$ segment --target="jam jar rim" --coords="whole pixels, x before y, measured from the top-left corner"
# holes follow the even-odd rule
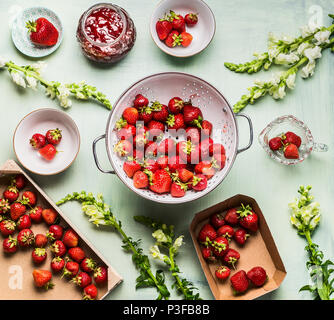
[[[89,8],[87,10],[84,14],[83,18],[81,22],[81,27],[83,31],[83,34],[87,40],[95,46],[104,47],[116,44],[118,42],[119,42],[126,32],[128,26],[127,25],[127,19],[125,15],[122,11],[122,8],[114,4],[110,3],[98,3],[96,4],[95,4]],[[85,23],[90,13],[94,10],[98,8],[102,8],[105,7],[113,9],[120,15],[123,23],[123,29],[121,33],[117,38],[112,41],[103,43],[101,42],[95,41],[88,36],[86,32],[85,25]]]

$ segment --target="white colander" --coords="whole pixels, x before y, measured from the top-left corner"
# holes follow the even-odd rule
[[[117,174],[120,179],[133,191],[145,198],[156,202],[173,204],[189,202],[199,198],[207,194],[217,187],[224,179],[229,172],[233,164],[237,154],[246,150],[250,147],[253,141],[253,130],[251,121],[249,117],[243,114],[237,114],[236,116],[243,116],[248,120],[250,132],[250,138],[249,143],[245,148],[238,149],[238,131],[235,115],[230,106],[222,94],[210,84],[199,78],[189,74],[174,72],[167,72],[152,75],[142,79],[131,86],[122,94],[115,104],[107,122],[106,133],[96,138],[93,143],[93,153],[96,164],[99,170],[104,173]],[[206,189],[198,192],[193,190],[187,191],[185,196],[181,198],[175,198],[168,194],[159,195],[149,190],[137,189],[133,186],[133,180],[127,176],[123,170],[123,160],[119,158],[113,150],[115,145],[118,141],[116,134],[115,125],[122,115],[124,109],[132,105],[135,96],[140,93],[152,101],[157,100],[165,105],[173,97],[178,96],[185,100],[191,99],[193,105],[200,107],[204,118],[208,120],[213,124],[213,129],[218,128],[222,130],[224,134],[218,136],[220,140],[214,139],[214,143],[222,143],[226,150],[226,164],[224,168],[218,172],[208,181],[208,185]],[[105,139],[107,154],[113,170],[104,170],[99,163],[96,151],[96,145],[98,141]],[[168,138],[168,132],[164,135]]]

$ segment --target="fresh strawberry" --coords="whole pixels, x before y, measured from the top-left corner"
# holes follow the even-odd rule
[[[43,287],[47,290],[53,287],[54,286],[51,282],[52,277],[52,273],[48,270],[34,270],[33,272],[33,276],[35,284],[38,287]]]
[[[152,141],[155,137],[163,136],[165,129],[165,125],[161,122],[153,120],[148,123],[149,136]]]
[[[169,114],[168,111],[168,107],[165,105],[164,105],[157,101],[154,101],[151,107],[153,111],[153,118],[155,121],[166,122],[167,118]]]
[[[187,185],[183,183],[179,182],[173,182],[171,186],[171,190],[170,192],[173,198],[174,197],[179,198],[185,196],[187,189]]]
[[[16,224],[14,221],[7,219],[9,220],[4,220],[0,222],[0,231],[2,235],[6,237],[7,236],[12,235],[14,232],[15,234]]]
[[[171,48],[172,48],[179,45],[180,44],[179,42],[180,40],[178,39],[179,33],[178,31],[174,30],[172,30],[168,35],[166,39],[164,40],[166,45]]]
[[[258,229],[258,217],[257,215],[252,209],[249,205],[245,206],[242,204],[241,203],[241,208],[237,212],[239,215],[239,224],[244,228],[251,231],[256,232]]]
[[[128,107],[123,111],[122,118],[126,120],[128,124],[135,125],[136,123],[139,119],[139,115],[138,110],[134,107]]]
[[[217,234],[215,230],[211,224],[205,224],[201,229],[198,236],[198,241],[201,243],[206,243],[210,241],[213,241],[217,236]]]
[[[32,223],[31,222],[30,216],[28,214],[24,214],[26,215],[21,216],[18,220],[17,224],[18,230],[28,229],[30,228]]]
[[[234,234],[234,239],[238,244],[243,245],[244,245],[244,244],[249,236],[249,234],[247,234],[246,230],[242,228],[240,228],[236,230]]]
[[[30,145],[35,149],[39,149],[45,146],[46,142],[46,137],[44,135],[37,133],[33,135],[29,142],[30,142]]]
[[[99,267],[95,269],[94,274],[93,276],[96,284],[100,285],[107,282],[108,278],[108,273],[107,268],[103,266],[99,266]]]
[[[92,282],[92,280],[89,274],[85,272],[79,272],[77,276],[73,278],[72,278],[71,282],[72,282],[82,288],[84,288],[91,284]]]
[[[29,31],[30,35],[30,39],[35,45],[42,46],[53,46],[57,43],[59,35],[59,33],[55,26],[48,20],[48,19],[41,17],[34,21],[30,21],[26,22],[26,27]]]
[[[203,116],[201,110],[197,107],[195,107],[191,105],[185,105],[183,109],[184,120],[185,124],[189,125],[193,125],[198,127],[201,128],[201,124],[203,119]]]
[[[77,233],[74,230],[70,229],[66,231],[65,231],[63,239],[63,243],[64,243],[66,247],[70,248],[73,247],[77,247],[79,242],[79,237]]]
[[[266,282],[268,278],[266,272],[262,267],[258,266],[257,266],[255,267],[254,267],[250,270],[247,273],[247,278],[251,281],[254,286],[259,287],[263,286],[265,282]]]
[[[43,208],[39,206],[36,206],[36,207],[30,210],[29,214],[30,218],[33,221],[31,222],[39,223],[41,222],[43,218],[42,216]]]
[[[205,189],[206,189],[207,185],[207,179],[205,175],[201,174],[195,174],[192,180],[192,189],[194,189],[196,191],[201,191]]]
[[[237,212],[239,210],[236,208],[232,208],[227,211],[227,212],[224,219],[225,219],[226,223],[227,223],[233,226],[237,225],[239,221],[239,216]]]
[[[200,131],[199,128],[195,127],[189,127],[187,128],[186,129],[186,134],[187,140],[189,140],[194,144],[199,144],[201,137]]]
[[[56,129],[52,129],[47,131],[46,135],[46,139],[48,143],[56,146],[57,145],[61,142],[62,136],[61,130],[57,128]]]
[[[57,151],[54,145],[50,144],[47,144],[47,145],[40,149],[39,148],[39,153],[45,160],[50,161],[54,158],[57,153]]]
[[[214,227],[218,229],[219,228],[225,225],[225,221],[223,215],[220,213],[217,213],[213,214],[210,218],[210,222]]]
[[[91,258],[86,258],[81,262],[80,266],[81,270],[83,270],[85,272],[89,273],[95,270],[96,266],[96,262]]]
[[[34,242],[34,235],[31,229],[24,229],[20,231],[17,237],[18,244],[22,247],[27,247],[31,246]]]
[[[209,161],[203,160],[205,161],[202,161],[197,164],[196,165],[194,171],[195,169],[195,173],[200,174],[206,175],[209,180],[214,174],[214,170],[213,170],[211,162]]]
[[[10,235],[8,238],[4,239],[3,244],[3,249],[5,253],[14,253],[16,252],[18,248],[18,244],[16,239],[12,238]]]
[[[147,175],[147,174],[142,171],[138,171],[134,174],[133,179],[133,183],[135,188],[140,189],[145,189],[148,187],[149,183],[149,179]]]
[[[216,258],[213,253],[213,248],[211,247],[202,247],[201,250],[202,255],[205,260],[210,261],[216,261]]]
[[[48,238],[43,234],[36,234],[35,239],[35,247],[42,248],[46,246],[48,242]]]
[[[200,156],[199,153],[199,149],[198,145],[194,145],[191,141],[187,140],[189,141],[182,141],[177,144],[177,153],[183,161],[184,162],[190,164],[198,164]]]
[[[149,101],[146,97],[141,94],[137,94],[134,101],[134,107],[138,109],[140,109],[144,107],[148,106],[149,102]],[[167,37],[168,33],[166,36]],[[162,40],[164,40],[163,38]]]
[[[68,261],[67,263],[66,261],[65,267],[63,272],[62,277],[67,276],[72,277],[76,276],[79,271],[79,264],[77,262],[73,261]]]
[[[162,140],[158,146],[157,150],[158,154],[163,155],[170,155],[175,154],[176,150],[176,144],[174,140],[170,138],[169,138]]]
[[[213,146],[213,140],[211,138],[207,138],[207,139],[202,140],[199,145],[200,151],[200,156],[202,160],[206,160],[213,154],[210,154],[210,150],[212,150]],[[217,155],[218,154],[214,155],[217,156]]]
[[[198,15],[194,13],[189,13],[185,15],[184,19],[187,26],[193,26],[197,24],[198,20]]]
[[[152,181],[149,187],[151,191],[155,192],[159,194],[170,192],[172,181],[172,180],[168,172],[160,169],[153,173]]]
[[[3,195],[5,199],[6,199],[11,203],[15,202],[17,200],[19,196],[19,192],[17,188],[13,186],[10,186],[4,191]]]
[[[40,264],[45,261],[47,257],[47,253],[45,249],[46,248],[35,248],[32,252],[32,258],[34,263],[39,264]]]
[[[90,285],[84,288],[84,291],[83,300],[95,300],[98,294],[98,291],[95,285],[93,284]]]
[[[160,169],[164,169],[168,168],[169,158],[166,154],[165,156],[160,156],[157,160],[157,161],[159,165]]]
[[[116,132],[116,135],[119,140],[128,140],[133,138],[136,134],[136,128],[134,125],[128,124],[127,125]]]
[[[148,139],[146,134],[139,134],[135,136],[133,140],[133,144],[135,149],[140,150],[143,152],[146,144],[148,143]]]
[[[201,126],[202,124],[202,128],[201,132],[204,136],[208,137],[211,136],[213,126],[212,123],[206,120],[203,120]]]
[[[79,263],[85,258],[85,254],[83,250],[79,247],[73,247],[68,250],[68,254],[71,259]]]
[[[156,22],[156,31],[158,36],[161,41],[165,40],[171,31],[173,27],[171,22],[165,19],[160,19],[160,20]]]
[[[16,202],[12,204],[10,208],[10,213],[11,219],[15,221],[19,219],[20,217],[21,216],[25,214],[26,210],[26,206],[21,203],[17,202]]]
[[[180,114],[174,114],[176,115],[170,114],[168,117],[166,122],[169,130],[176,130],[182,129],[185,127],[184,118],[183,114],[179,113]]]
[[[172,29],[179,31],[180,33],[185,31],[185,21],[182,15],[178,14],[177,15],[174,11],[170,11],[170,19],[172,22]]]
[[[285,146],[284,155],[284,157],[288,159],[298,159],[299,157],[299,152],[297,146],[293,144],[289,144],[286,148]]]
[[[63,270],[65,265],[65,260],[62,258],[58,256],[52,259],[50,266],[52,270],[52,271],[57,273]]]
[[[229,241],[231,240],[234,234],[234,230],[231,226],[227,225],[222,225],[217,231],[217,235],[225,237]]]
[[[171,98],[168,104],[168,108],[170,113],[174,114],[178,114],[178,113],[182,112],[183,106],[184,106],[184,102],[181,98],[177,97]]]
[[[212,155],[218,154],[219,155],[225,155],[225,149],[223,145],[218,143],[215,143],[211,145],[209,142],[209,154]]]
[[[5,214],[10,211],[10,205],[8,200],[6,199],[0,199],[0,214]]]
[[[299,136],[294,133],[289,131],[290,132],[286,132],[282,137],[282,140],[284,145],[292,144],[296,145],[297,148],[299,148],[301,144],[302,140],[301,140],[300,136]]]
[[[119,157],[130,156],[132,155],[133,151],[133,143],[132,143],[127,140],[120,140],[114,147],[114,152],[116,152]]]
[[[179,38],[180,40],[180,42],[183,47],[188,47],[191,43],[193,39],[193,37],[190,33],[186,32],[183,32],[177,37],[176,42]]]
[[[18,190],[22,190],[26,185],[26,181],[25,177],[21,174],[19,174],[15,176],[12,180],[12,185],[15,186]]]
[[[160,169],[160,167],[156,160],[150,159],[146,159],[144,163],[144,167],[145,171],[147,170],[152,172],[153,173],[158,170]]]
[[[181,181],[181,182],[185,183],[189,181],[193,178],[193,173],[190,171],[184,168],[180,168],[178,171],[178,176]]]
[[[141,149],[136,149],[133,151],[133,155],[132,157],[128,157],[128,161],[135,161],[142,165],[144,161],[144,152],[145,151],[141,150],[145,148],[139,148]]]
[[[215,238],[211,244],[211,245],[213,248],[213,252],[215,256],[219,257],[223,257],[225,254],[229,249],[229,244],[228,240],[225,237],[219,236],[216,238]]]
[[[158,146],[156,142],[152,141],[148,141],[147,145],[145,145],[145,158],[155,157],[157,156],[157,152]]]
[[[60,240],[62,238],[63,234],[63,227],[57,224],[53,225],[52,224],[49,228],[49,230],[46,235],[48,236],[46,237],[52,241],[56,240]]]
[[[139,113],[139,121],[143,121],[145,123],[143,124],[147,124],[153,119],[153,115],[152,108],[148,106],[142,108]]]
[[[55,224],[56,221],[58,217],[58,213],[55,210],[50,208],[51,209],[44,209],[42,212],[42,216],[44,221],[49,225]]]
[[[64,244],[61,240],[57,240],[52,244],[51,249],[55,256],[63,257],[66,253],[66,248]]]
[[[169,158],[168,166],[169,170],[171,173],[175,173],[175,172],[180,170],[182,168],[186,168],[187,166],[185,162],[178,156],[173,156]]]
[[[137,171],[141,170],[141,166],[138,162],[134,161],[127,161],[123,163],[123,169],[125,173],[126,173],[129,178],[132,178]]]
[[[219,266],[216,270],[215,272],[215,276],[220,280],[224,280],[228,278],[230,274],[230,272],[231,272],[229,268],[225,266]]]
[[[35,193],[30,191],[25,191],[22,195],[22,203],[31,206],[35,206],[37,201],[37,197]]]
[[[281,137],[275,137],[271,139],[270,138],[269,145],[270,149],[274,151],[276,151],[283,147],[282,141]]]
[[[240,256],[239,252],[235,250],[230,248],[226,253],[223,258],[224,262],[225,262],[230,265],[235,269],[235,264],[239,261],[240,257]]]
[[[248,289],[249,285],[249,280],[247,279],[246,272],[243,270],[241,270],[236,273],[230,278],[231,284],[233,289],[236,294],[240,293],[244,293]]]

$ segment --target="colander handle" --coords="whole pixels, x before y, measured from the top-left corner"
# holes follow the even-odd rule
[[[96,146],[97,142],[103,139],[105,139],[106,134],[104,134],[98,137],[93,141],[93,145],[92,145],[94,160],[98,169],[103,173],[114,174],[115,174],[115,172],[111,170],[108,171],[103,169],[100,164],[98,160],[96,149]]]
[[[246,118],[248,122],[249,126],[250,133],[250,137],[249,142],[247,146],[237,150],[237,154],[241,153],[241,152],[245,151],[250,148],[253,142],[253,127],[251,119],[245,114],[236,114],[236,116],[240,116]]]

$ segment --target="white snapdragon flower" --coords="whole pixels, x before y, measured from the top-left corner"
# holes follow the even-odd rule
[[[271,47],[269,47],[268,52],[269,56],[269,60],[272,61],[273,61],[273,58],[274,60],[276,56],[280,53],[277,47],[275,46]]]
[[[64,85],[61,85],[57,87],[58,92],[57,97],[60,103],[60,104],[63,108],[67,108],[71,106],[72,104],[71,100],[68,98],[70,93],[69,89]]]
[[[286,80],[286,84],[289,89],[294,89],[295,85],[296,75],[296,73],[291,73],[293,74],[290,74]]]
[[[279,40],[280,40],[284,43],[287,44],[291,44],[295,39],[295,38],[289,35],[282,35]]]
[[[41,74],[46,67],[48,65],[43,61],[39,61],[31,65],[35,70],[36,72],[40,74],[40,72]]]
[[[182,235],[178,237],[174,242],[173,247],[175,250],[176,253],[181,246],[182,246],[183,242],[183,240],[184,236]]]
[[[310,25],[303,26],[300,28],[301,30],[302,37],[306,37],[311,35],[319,29],[318,26],[309,24]]]
[[[285,86],[286,85],[282,84],[278,86],[274,86],[270,89],[269,94],[271,94],[274,99],[282,99],[284,98],[286,94],[285,90]]]
[[[305,50],[313,46],[308,42],[304,42],[300,44],[297,50],[297,52],[299,55],[303,55]]]
[[[150,248],[150,252],[153,258],[158,259],[162,261],[165,261],[170,259],[166,256],[167,255],[161,253],[158,246],[156,245],[155,245]]]
[[[36,89],[37,87],[37,80],[33,77],[27,76],[26,79],[28,86],[29,87],[33,89]]]
[[[320,45],[325,43],[329,43],[329,38],[331,34],[331,32],[327,30],[323,31],[321,31],[317,32],[314,36],[315,39],[317,40],[316,45]]]
[[[86,100],[88,99],[87,96],[85,96],[82,92],[78,91],[75,93],[75,95],[77,99]]]
[[[18,72],[14,71],[13,70],[10,74],[14,83],[15,83],[19,86],[20,86],[24,88],[26,88],[26,83],[23,76]]]
[[[160,229],[156,230],[156,231],[152,233],[152,236],[158,241],[156,242],[165,243],[169,241],[167,240],[169,240],[164,232]]]
[[[315,67],[316,65],[314,60],[310,61],[309,60],[308,64],[301,69],[301,77],[303,78],[307,78],[313,75],[314,73]]]
[[[3,68],[7,62],[8,61],[4,58],[0,56],[0,68]]]
[[[46,96],[51,97],[49,98],[54,99],[56,96],[56,92],[54,87],[52,86],[48,86],[45,90],[45,92]]]
[[[286,54],[280,53],[280,55],[279,53],[275,59],[275,63],[278,64],[283,64],[281,65],[288,64],[292,64],[296,62],[300,59],[299,56],[294,53]]]
[[[317,46],[310,48],[305,49],[304,54],[304,56],[308,58],[310,62],[315,60],[321,57],[322,56],[321,51],[322,50],[321,47]]]

